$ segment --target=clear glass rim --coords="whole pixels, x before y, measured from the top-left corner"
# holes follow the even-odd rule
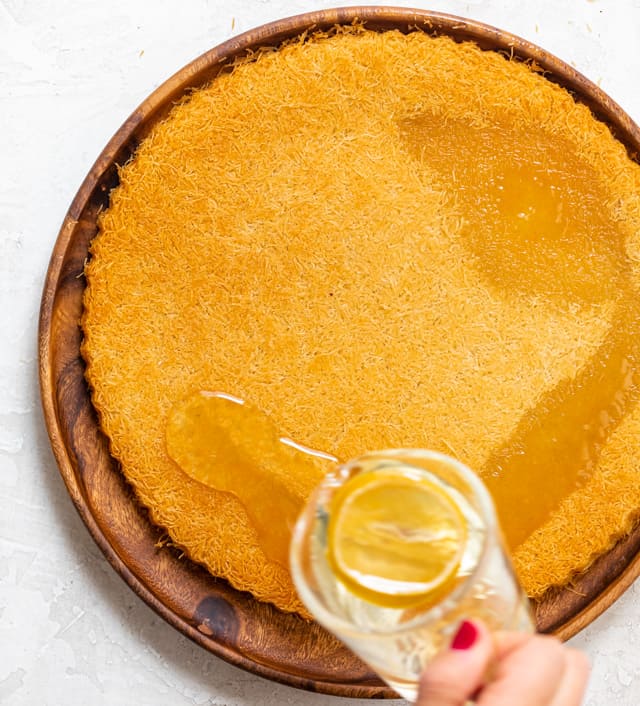
[[[411,458],[440,461],[451,465],[469,486],[486,529],[479,558],[473,570],[457,587],[440,602],[412,619],[385,629],[361,628],[333,613],[307,584],[301,561],[302,540],[310,522],[315,518],[316,500],[332,474],[328,474],[312,495],[309,503],[303,511],[294,528],[290,550],[290,563],[292,578],[301,599],[319,623],[335,626],[335,632],[340,636],[362,637],[410,631],[433,620],[450,606],[452,607],[467,595],[483,571],[488,560],[489,548],[496,543],[502,552],[501,538],[493,502],[488,491],[478,476],[467,466],[458,460],[441,452],[417,448],[401,448],[368,452],[338,466],[344,469],[349,469],[366,460],[378,457],[382,459],[399,457],[419,473],[428,471],[411,463]]]

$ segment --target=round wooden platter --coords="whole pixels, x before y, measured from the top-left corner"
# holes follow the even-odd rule
[[[136,593],[177,629],[222,659],[265,677],[304,689],[342,696],[384,698],[396,695],[342,645],[315,624],[276,609],[234,589],[179,554],[176,549],[162,544],[163,532],[149,521],[109,452],[90,399],[80,352],[81,332],[79,327],[84,286],[83,270],[90,242],[97,232],[96,215],[108,205],[109,191],[118,183],[117,166],[127,162],[152,125],[165,116],[177,99],[193,88],[206,84],[237,57],[264,46],[275,46],[310,29],[322,30],[357,20],[374,30],[422,31],[450,36],[459,41],[473,40],[485,49],[499,51],[517,60],[531,62],[551,80],[565,87],[611,129],[635,159],[640,150],[640,130],[610,98],[575,70],[543,50],[519,38],[477,22],[438,13],[378,6],[343,8],[310,13],[265,25],[228,41],[196,59],[156,90],[127,120],[104,149],[84,181],[65,218],[51,258],[42,299],[39,336],[40,386],[47,427],[62,477],[85,524],[113,567]],[[566,639],[579,631],[616,600],[640,573],[640,527],[636,528],[565,589],[552,593],[535,606],[538,628]]]

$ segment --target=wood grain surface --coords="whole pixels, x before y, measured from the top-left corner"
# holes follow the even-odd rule
[[[117,183],[117,166],[126,162],[154,123],[163,117],[186,91],[209,82],[235,58],[262,46],[274,46],[311,28],[324,29],[358,19],[371,29],[409,31],[416,28],[434,34],[445,34],[457,40],[473,40],[486,49],[506,52],[521,61],[535,61],[548,79],[564,86],[606,123],[635,159],[640,150],[640,130],[610,98],[575,70],[543,50],[523,40],[483,24],[437,13],[377,6],[346,8],[310,13],[265,25],[224,43],[196,59],[157,89],[128,119],[104,149],[84,181],[65,218],[50,261],[41,304],[39,339],[40,387],[47,428],[62,477],[80,515],[112,566],[136,593],[177,629],[220,658],[264,677],[312,691],[351,697],[392,698],[396,694],[332,636],[315,624],[281,612],[231,588],[163,543],[163,531],[151,523],[109,453],[108,443],[100,429],[84,377],[84,365],[80,355],[83,270],[91,239],[97,234],[96,214],[108,205],[109,192]],[[582,629],[614,601],[640,573],[640,526],[565,589],[553,592],[535,606],[538,628],[566,639]]]

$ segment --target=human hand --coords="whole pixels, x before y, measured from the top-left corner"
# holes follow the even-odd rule
[[[567,647],[553,637],[515,632],[490,633],[484,625],[477,621],[465,621],[458,630],[449,649],[436,657],[427,667],[422,675],[416,706],[463,706],[471,701],[482,706],[579,706],[583,697],[589,673],[589,662],[583,653]]]

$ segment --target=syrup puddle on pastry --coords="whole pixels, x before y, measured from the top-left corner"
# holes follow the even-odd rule
[[[600,184],[599,176],[564,138],[538,131],[523,131],[512,125],[494,125],[484,130],[439,116],[421,115],[401,122],[400,133],[410,154],[453,199],[452,207],[464,221],[459,238],[469,253],[471,263],[500,296],[522,296],[565,309],[612,301],[617,304],[611,328],[600,346],[575,378],[564,380],[546,394],[521,419],[513,435],[491,454],[479,473],[494,498],[501,523],[511,550],[516,548],[549,519],[565,497],[585,483],[597,466],[600,454],[613,431],[638,402],[640,383],[640,297],[630,280],[630,265],[624,249],[624,236],[607,210],[608,195]]]
[[[240,501],[257,533],[260,545],[268,559],[288,568],[288,556],[291,532],[311,489],[319,483],[337,459],[329,454],[311,449],[282,436],[267,414],[238,398],[222,393],[199,391],[174,405],[170,412],[166,430],[166,446],[169,456],[191,478],[219,491],[231,493]]]

